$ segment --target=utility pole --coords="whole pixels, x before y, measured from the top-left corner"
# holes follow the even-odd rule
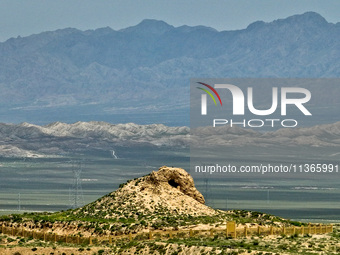
[[[21,210],[21,193],[18,193],[18,208],[17,208],[20,213]]]
[[[79,161],[77,162],[73,162],[72,167],[72,171],[74,176],[73,180],[72,191],[72,195],[70,191],[68,192],[70,193],[69,195],[70,205],[72,209],[78,208],[84,205],[84,201],[82,188],[81,175],[83,168],[83,162]]]
[[[269,198],[270,200],[269,193],[269,188],[267,191],[267,204],[269,204]]]

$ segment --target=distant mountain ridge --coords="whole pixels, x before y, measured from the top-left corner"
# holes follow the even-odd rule
[[[146,125],[138,125],[133,123],[121,124],[116,125],[104,122],[78,122],[71,124],[57,122],[42,126],[35,125],[27,123],[16,124],[18,125],[0,123],[0,157],[18,158],[65,157],[98,151],[104,152],[110,155],[110,151],[119,147],[132,148],[172,148],[176,150],[189,148],[189,145],[204,144],[206,148],[222,145],[230,146],[233,148],[255,145],[258,147],[278,146],[287,147],[310,146],[315,147],[329,147],[336,148],[340,147],[340,122],[324,125],[318,125],[310,128],[282,129],[272,132],[261,133],[253,129],[246,129],[238,127],[231,127],[227,126],[215,128],[211,127],[206,127],[200,128],[191,132],[188,127],[171,127],[160,124]]]
[[[146,20],[135,26],[116,31],[108,27],[85,31],[69,28],[24,37],[12,38],[0,44],[0,105],[5,116],[9,109],[13,111],[12,116],[19,115],[13,120],[19,122],[22,114],[28,116],[24,121],[30,121],[37,114],[43,118],[44,114],[52,115],[55,108],[60,113],[55,120],[63,120],[65,115],[73,121],[79,120],[79,116],[90,112],[96,114],[101,113],[108,114],[119,113],[121,108],[131,109],[127,112],[134,112],[135,108],[144,109],[149,112],[178,108],[187,110],[189,94],[189,82],[191,77],[340,77],[340,23],[335,24],[329,23],[317,13],[308,12],[300,15],[296,15],[268,23],[258,21],[251,24],[245,29],[233,31],[217,31],[212,28],[201,26],[192,27],[188,26],[174,27],[162,21]]]

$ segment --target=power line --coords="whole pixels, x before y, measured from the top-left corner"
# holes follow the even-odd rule
[[[70,207],[74,209],[79,207],[84,206],[84,201],[83,192],[82,188],[81,175],[83,168],[83,162],[81,161],[72,161],[72,171],[74,176],[73,178],[73,182],[72,187],[69,191],[69,197]]]
[[[20,213],[21,209],[21,193],[18,193],[18,205],[17,209]]]
[[[267,193],[267,204],[269,204],[270,200],[269,192],[270,192],[268,188]]]

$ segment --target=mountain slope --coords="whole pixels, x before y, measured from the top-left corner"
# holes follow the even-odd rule
[[[259,21],[249,25],[246,29],[234,31],[219,31],[203,26],[192,27],[186,26],[174,27],[162,21],[146,20],[135,26],[117,31],[107,28],[85,31],[69,28],[22,38],[12,38],[0,44],[0,101],[4,113],[13,110],[15,116],[24,113],[28,121],[33,118],[37,121],[35,114],[39,113],[42,118],[55,113],[52,109],[57,109],[59,121],[67,117],[75,121],[84,115],[91,113],[99,120],[105,115],[131,112],[158,112],[175,111],[188,106],[189,79],[193,77],[339,77],[340,73],[340,23],[334,24],[329,23],[317,13],[309,12],[268,23]]]

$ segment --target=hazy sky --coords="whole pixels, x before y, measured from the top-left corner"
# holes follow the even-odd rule
[[[330,22],[335,23],[340,21],[340,0],[334,0],[180,0],[85,0],[0,0],[0,42],[12,37],[22,36],[69,27],[73,27],[83,30],[109,26],[114,29],[119,29],[138,24],[142,20],[148,18],[163,20],[174,26],[187,25],[203,25],[212,27],[218,30],[229,30],[246,28],[248,24],[258,20],[262,20],[268,22],[279,18],[283,18],[308,11],[318,12]]]

